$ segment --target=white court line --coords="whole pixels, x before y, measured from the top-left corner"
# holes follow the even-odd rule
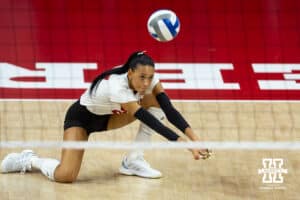
[[[146,142],[116,142],[110,141],[92,142],[94,141],[86,142],[69,142],[47,141],[0,141],[0,148],[61,148],[84,149],[138,149],[173,149],[198,148],[203,149],[205,148],[219,150],[278,150],[300,150],[300,142],[287,141],[283,142],[267,142],[244,141],[238,142],[234,141],[194,142],[154,142],[150,143]]]

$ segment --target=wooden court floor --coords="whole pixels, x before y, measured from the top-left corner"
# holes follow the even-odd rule
[[[163,173],[163,179],[145,179],[117,174],[122,158],[126,154],[126,150],[89,149],[85,152],[83,164],[77,181],[72,184],[62,184],[49,181],[38,172],[34,172],[23,174],[0,174],[0,200],[33,199],[41,199],[45,200],[62,199],[139,199],[147,200],[160,199],[180,200],[188,199],[221,199],[230,199],[300,199],[300,151],[268,151],[222,150],[214,151],[213,157],[209,160],[194,161],[190,153],[185,149],[171,150],[146,150],[145,157],[152,165]],[[180,110],[204,141],[300,141],[300,103],[279,102],[275,103],[223,102],[200,102],[196,103],[188,102],[180,103],[176,102],[176,107]],[[62,129],[64,114],[71,101],[60,102],[2,101],[0,105],[0,141],[21,140],[62,141]],[[257,172],[263,167],[262,158],[282,158],[284,162],[282,167],[287,169],[288,173],[282,175],[284,179],[283,183],[271,184],[262,183],[262,175]],[[102,133],[95,133],[90,137],[90,141],[133,141],[138,125],[138,121],[128,126],[114,131]],[[60,159],[60,149],[35,148],[35,151],[41,156]],[[8,153],[22,150],[22,148],[9,149],[0,148],[0,160]],[[165,141],[160,135],[153,135],[153,141]]]

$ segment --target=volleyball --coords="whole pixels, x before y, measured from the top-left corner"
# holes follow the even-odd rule
[[[148,31],[152,37],[158,41],[163,42],[167,42],[172,40],[178,35],[180,28],[180,23],[179,19],[175,13],[173,11],[169,10],[158,10],[151,14],[151,15],[148,20],[147,25]]]

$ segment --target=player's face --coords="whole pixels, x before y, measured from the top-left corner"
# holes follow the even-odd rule
[[[138,64],[136,69],[135,70],[131,70],[131,68],[128,72],[129,83],[130,87],[141,94],[144,94],[146,90],[150,85],[152,81],[154,74],[154,67],[149,65],[144,65]]]

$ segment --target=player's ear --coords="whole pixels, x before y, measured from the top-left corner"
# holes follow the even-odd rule
[[[129,69],[128,72],[128,80],[131,81],[132,79],[132,78],[134,71],[131,69]]]
[[[128,71],[128,75],[129,77],[132,76],[133,70],[130,68]]]

